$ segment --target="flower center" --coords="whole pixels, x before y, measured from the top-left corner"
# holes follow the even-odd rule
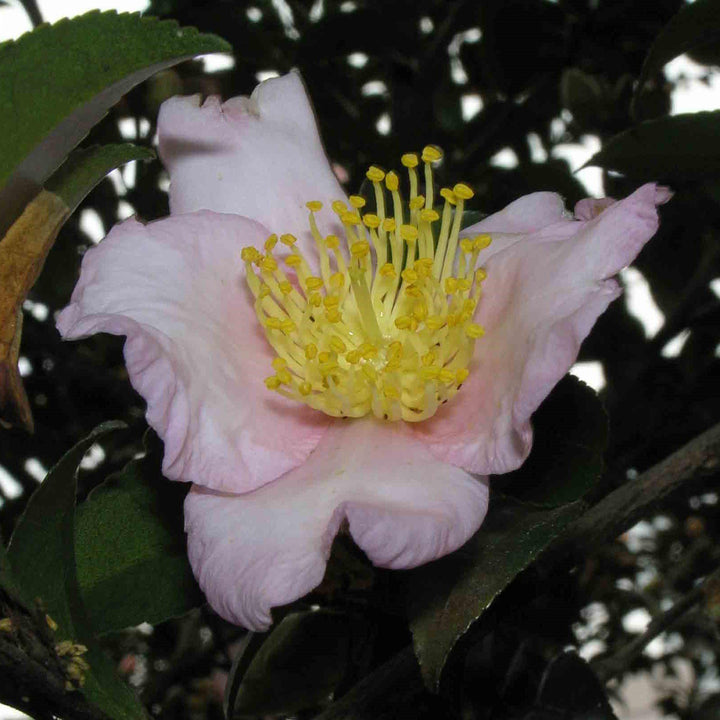
[[[274,255],[279,240],[275,234],[266,239],[264,254],[251,246],[243,249],[247,281],[254,296],[256,315],[277,355],[272,364],[276,373],[265,380],[267,388],[336,417],[361,417],[370,413],[387,420],[419,421],[432,417],[440,405],[453,397],[468,376],[476,340],[484,334],[483,328],[472,320],[486,272],[476,267],[479,253],[492,242],[488,234],[459,240],[464,204],[474,193],[465,183],[439,190],[444,202],[441,212],[434,209],[432,165],[443,157],[435,146],[426,146],[420,158],[414,153],[401,156],[409,177],[410,200],[403,202],[397,174],[371,166],[366,175],[374,187],[375,213],[362,213],[368,202],[361,196],[349,196],[350,208],[342,200],[331,203],[344,228],[344,242],[336,235],[321,236],[314,215],[323,208],[319,201],[308,202],[309,225],[317,247],[320,265],[315,273],[291,234],[280,235],[279,242],[286,247],[282,257]],[[420,159],[424,166],[424,196],[418,193]]]

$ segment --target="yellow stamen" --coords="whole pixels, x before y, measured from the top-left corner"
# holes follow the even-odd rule
[[[258,318],[277,357],[271,363],[274,374],[264,379],[267,388],[336,417],[359,417],[369,414],[388,420],[420,421],[432,416],[442,404],[453,397],[469,376],[475,343],[486,331],[473,320],[487,272],[477,264],[492,238],[486,234],[459,239],[464,203],[473,197],[473,191],[465,182],[440,190],[441,205],[434,207],[433,165],[442,159],[442,151],[429,144],[420,154],[406,153],[400,161],[406,170],[409,196],[403,197],[399,175],[371,166],[365,175],[373,183],[374,207],[367,207],[368,199],[357,194],[330,204],[344,228],[345,242],[336,235],[321,236],[315,214],[328,211],[318,199],[307,202],[309,228],[319,257],[310,263],[294,234],[270,235],[261,249],[246,247],[241,253]],[[274,257],[278,241],[289,249]]]

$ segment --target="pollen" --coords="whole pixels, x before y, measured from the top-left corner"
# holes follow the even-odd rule
[[[369,197],[354,195],[326,206],[316,200],[307,201],[308,223],[317,253],[311,256],[293,234],[271,235],[260,249],[245,247],[241,254],[259,323],[276,355],[265,383],[267,389],[335,417],[358,417],[372,415],[385,420],[415,422],[431,418],[442,404],[453,398],[470,375],[475,345],[485,334],[484,328],[473,320],[487,274],[480,262],[482,252],[492,243],[488,234],[460,238],[464,204],[475,195],[467,183],[436,189],[432,166],[442,159],[442,150],[430,144],[419,153],[405,153],[400,161],[408,176],[405,182],[398,173],[371,166],[365,175],[373,187]],[[334,213],[345,230],[342,235],[321,235],[317,220],[320,213]]]

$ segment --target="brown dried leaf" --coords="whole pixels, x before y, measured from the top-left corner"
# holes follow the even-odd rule
[[[31,432],[33,428],[32,414],[18,369],[18,358],[22,328],[22,303],[36,280],[61,227],[70,214],[70,210],[59,196],[43,190],[28,205],[0,242],[0,421],[3,425],[18,424]]]

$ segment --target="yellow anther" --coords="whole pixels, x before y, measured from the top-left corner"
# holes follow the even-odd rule
[[[430,350],[429,352],[422,356],[421,361],[423,366],[426,367],[430,366],[434,364],[436,360],[436,354]]]
[[[413,168],[417,167],[418,163],[418,156],[414,153],[404,153],[401,158],[401,162],[403,166],[409,168]]]
[[[366,173],[366,177],[373,182],[380,182],[384,179],[385,175],[384,171],[379,168],[375,166],[371,166]]]
[[[294,322],[290,320],[283,320],[281,324],[281,330],[286,334],[290,334],[294,332],[297,328]]]
[[[340,214],[347,211],[347,206],[343,202],[339,200],[334,200],[331,206],[333,210],[336,214]]]
[[[378,216],[374,214],[365,214],[362,219],[364,224],[368,227],[374,229],[378,228],[380,224],[380,220]]]
[[[383,390],[383,394],[388,398],[394,400],[400,400],[400,392],[398,388],[392,385],[384,385]]]
[[[455,373],[447,368],[444,368],[439,371],[438,379],[442,382],[446,384],[455,383]]]
[[[282,384],[289,384],[292,382],[292,378],[291,374],[286,368],[277,372],[277,377]]]
[[[349,198],[350,205],[354,208],[359,209],[366,205],[366,200],[362,196],[356,195],[351,195]]]
[[[421,368],[419,373],[421,378],[427,381],[437,379],[440,373],[440,368],[436,366],[433,365]]]
[[[453,187],[453,191],[457,197],[466,200],[471,199],[474,195],[474,191],[470,187],[470,186],[464,183],[458,183]]]
[[[468,291],[472,287],[472,283],[469,279],[463,278],[459,278],[457,281],[458,290],[463,291]]]
[[[485,280],[487,277],[487,271],[483,268],[478,268],[475,273],[475,279],[477,282],[481,282]]]
[[[346,352],[347,348],[346,344],[345,344],[341,338],[335,336],[330,339],[330,346],[332,350],[339,354]]]
[[[302,262],[301,258],[297,255],[290,255],[285,258],[285,262],[287,266],[294,267],[298,267]]]
[[[294,235],[287,233],[280,235],[280,242],[289,247],[291,247],[297,242],[297,238]]]
[[[0,632],[4,632],[8,633],[12,632],[14,627],[11,618],[5,618],[0,619]]]
[[[280,371],[287,368],[287,362],[284,358],[280,357],[276,357],[272,362],[272,366],[276,371]]]
[[[345,224],[350,225],[360,225],[362,221],[361,220],[360,215],[356,212],[344,211],[340,216],[341,221]]]
[[[323,363],[319,363],[318,367],[321,373],[325,376],[332,374],[335,371],[339,369],[338,363],[333,360]]]
[[[442,188],[440,191],[440,195],[448,202],[452,205],[457,205],[457,197],[451,189],[447,188]]]
[[[267,285],[263,285],[260,287],[259,296],[262,300],[263,299],[271,295],[272,294],[270,289]]]
[[[391,263],[385,263],[379,270],[379,274],[383,277],[392,278],[396,277],[396,273],[394,267]]]
[[[411,326],[411,322],[412,318],[409,316],[400,316],[396,318],[394,323],[397,328],[401,330],[408,330]]]
[[[457,384],[462,384],[468,377],[470,373],[467,368],[460,368],[456,370],[456,377],[455,379]]]
[[[332,295],[328,295],[323,298],[323,303],[326,308],[337,308],[339,304],[339,297]]]
[[[332,358],[332,356],[329,352],[325,351],[321,351],[318,355],[317,359],[321,363],[325,363],[329,362]]]
[[[312,291],[313,290],[317,290],[323,287],[323,282],[322,278],[315,276],[308,276],[305,283],[307,289]]]
[[[425,320],[425,326],[432,330],[437,330],[441,328],[445,325],[445,319],[438,315],[429,315]]]
[[[264,244],[265,249],[267,252],[271,252],[277,244],[278,240],[278,237],[275,233],[267,238]]]
[[[283,281],[279,283],[279,287],[282,293],[286,295],[288,295],[293,291],[293,287],[291,283],[288,281]]]
[[[338,309],[334,308],[329,308],[331,309],[326,310],[325,316],[328,321],[329,322],[334,324],[340,322],[342,318],[342,316]]]
[[[396,226],[395,220],[392,218],[386,218],[382,223],[382,230],[386,232],[392,232],[395,230]]]
[[[434,222],[439,220],[440,216],[435,210],[431,209],[425,209],[420,212],[420,219],[426,222]]]
[[[403,344],[398,341],[394,341],[389,344],[388,349],[388,357],[393,360],[402,358],[403,354]]]
[[[408,204],[409,204],[410,209],[416,210],[424,207],[425,201],[425,197],[421,195],[411,199]]]
[[[485,333],[484,329],[481,325],[474,323],[468,323],[465,327],[465,334],[469,337],[475,339],[482,337]]]
[[[267,388],[271,390],[277,390],[282,384],[280,380],[277,376],[270,376],[265,379],[264,382]]]
[[[282,322],[280,319],[273,317],[268,317],[266,321],[267,327],[274,330],[279,330],[282,326]]]
[[[473,239],[467,238],[463,238],[459,243],[461,248],[463,252],[468,253],[472,253],[475,248],[475,244]]]
[[[458,288],[458,282],[456,278],[452,277],[449,277],[445,279],[444,287],[446,294],[452,294],[456,292]]]
[[[342,289],[344,285],[345,281],[345,275],[339,272],[335,272],[330,277],[330,285],[333,289],[338,290]]]
[[[414,262],[414,267],[420,275],[422,271],[431,272],[433,265],[433,258],[420,258]]]
[[[310,394],[312,390],[312,387],[310,383],[306,381],[302,381],[298,386],[298,390],[302,396],[306,396]]]
[[[260,254],[258,250],[252,246],[248,246],[243,248],[241,252],[241,259],[246,262],[255,262]]]
[[[318,354],[318,350],[317,346],[313,343],[309,343],[304,347],[304,352],[306,359],[311,360],[315,358]]]
[[[399,179],[396,173],[390,170],[385,177],[385,182],[387,189],[393,192],[398,190],[399,186]]]
[[[306,203],[306,208],[312,212],[317,212],[321,210],[323,206],[321,202],[316,200],[314,201],[310,201]]]
[[[401,275],[402,279],[408,284],[416,282],[418,279],[418,273],[413,269],[409,269],[402,270]]]
[[[422,322],[427,316],[427,305],[423,302],[415,302],[413,309],[413,317],[418,321]]]
[[[465,312],[474,313],[477,304],[475,300],[469,298],[464,301],[463,306],[463,311]]]
[[[361,356],[358,350],[353,350],[346,353],[345,358],[349,364],[357,364],[361,358]]]
[[[325,240],[326,247],[331,250],[335,250],[339,248],[340,241],[337,235],[331,234],[326,237]]]
[[[318,292],[314,292],[309,295],[308,299],[308,303],[313,307],[318,308],[322,303],[322,297]]]
[[[418,237],[418,229],[414,226],[405,224],[400,226],[400,234],[401,238],[407,242],[415,242]]]
[[[415,285],[409,285],[405,287],[404,292],[408,297],[417,298],[421,298],[423,295],[422,290]]]
[[[363,374],[371,381],[376,382],[377,380],[377,373],[369,364],[365,364],[361,366]]]
[[[366,342],[362,344],[358,347],[358,351],[364,359],[370,359],[376,356],[378,351],[377,347],[371,343]]]
[[[442,159],[443,155],[442,151],[436,146],[432,145],[428,145],[423,148],[422,155],[422,160],[425,162],[436,162]]]
[[[474,238],[475,247],[474,249],[478,250],[482,250],[486,248],[491,244],[492,240],[491,236],[488,234],[480,234]]]
[[[260,264],[261,270],[268,272],[274,272],[278,267],[278,263],[273,257],[269,256],[265,256],[262,260]]]
[[[351,245],[350,250],[353,257],[360,258],[364,257],[368,255],[370,251],[370,244],[366,241],[357,241]]]

